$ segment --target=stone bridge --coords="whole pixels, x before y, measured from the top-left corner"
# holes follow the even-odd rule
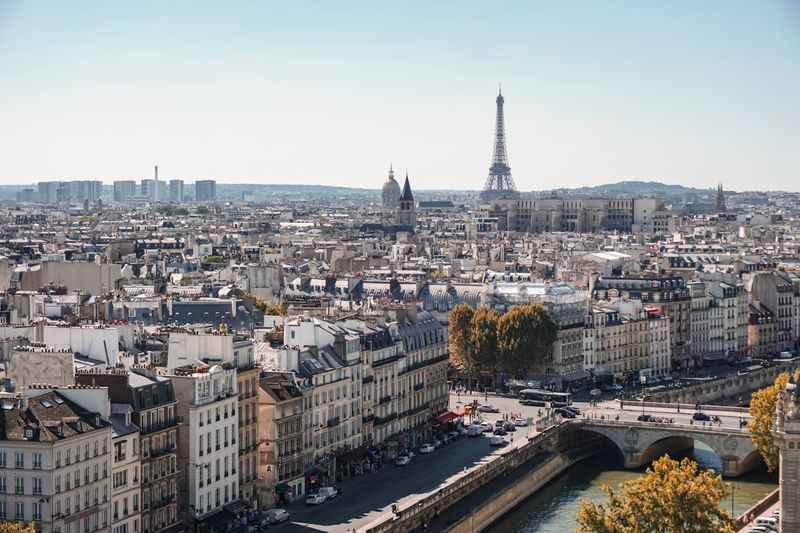
[[[640,422],[587,419],[570,421],[570,425],[578,429],[599,434],[605,437],[616,445],[623,455],[625,467],[631,469],[641,468],[666,453],[673,454],[693,447],[696,440],[710,447],[722,460],[722,476],[727,477],[737,477],[759,466],[762,460],[747,431],[727,428]]]

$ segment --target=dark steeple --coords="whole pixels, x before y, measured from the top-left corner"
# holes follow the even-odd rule
[[[405,182],[400,200],[414,203],[414,198],[411,189],[409,181],[408,174],[406,172]]]

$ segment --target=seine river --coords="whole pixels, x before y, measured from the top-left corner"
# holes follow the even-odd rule
[[[640,472],[623,470],[619,457],[612,452],[604,453],[579,463],[526,501],[489,529],[490,533],[564,533],[574,531],[576,526],[575,519],[581,498],[604,503],[606,498],[601,489],[603,485],[616,486],[623,482],[637,477]],[[777,487],[777,477],[763,470],[753,472],[731,481],[734,487],[733,510],[738,515]],[[719,458],[704,445],[697,443],[692,455],[701,465],[718,470],[722,468]],[[730,497],[720,504],[730,512],[732,503]]]

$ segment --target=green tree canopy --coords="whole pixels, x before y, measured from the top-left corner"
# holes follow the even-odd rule
[[[696,462],[686,458],[679,462],[665,455],[653,463],[644,475],[622,484],[620,493],[606,486],[602,488],[610,498],[606,505],[580,501],[580,509],[577,517],[579,533],[730,533],[735,531],[734,522],[730,515],[720,508],[720,502],[728,493],[728,487],[714,471],[700,469]]]
[[[522,305],[513,307],[498,319],[497,338],[500,360],[500,367],[514,376],[522,378],[526,377],[530,370],[540,365],[556,340],[558,332],[557,326],[543,306],[539,305]]]
[[[195,208],[195,213],[201,215],[205,215],[209,214],[209,208],[205,205],[200,205]]]
[[[473,370],[471,366],[472,362],[470,335],[472,319],[474,314],[472,308],[465,304],[458,304],[449,312],[448,327],[450,360],[456,368],[463,372],[470,372]]]

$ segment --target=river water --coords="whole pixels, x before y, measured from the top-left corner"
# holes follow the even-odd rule
[[[604,485],[616,487],[621,483],[639,476],[641,472],[623,470],[619,455],[609,451],[581,462],[574,466],[523,503],[486,531],[492,533],[565,533],[574,531],[576,527],[575,519],[581,499],[597,502],[606,502],[607,498],[600,488]],[[730,512],[733,503],[733,515],[738,515],[777,487],[777,475],[759,469],[737,479],[725,481],[733,484],[733,502],[730,497],[721,502],[721,506]],[[687,453],[703,466],[721,471],[721,460],[705,445],[696,442],[694,451]]]

